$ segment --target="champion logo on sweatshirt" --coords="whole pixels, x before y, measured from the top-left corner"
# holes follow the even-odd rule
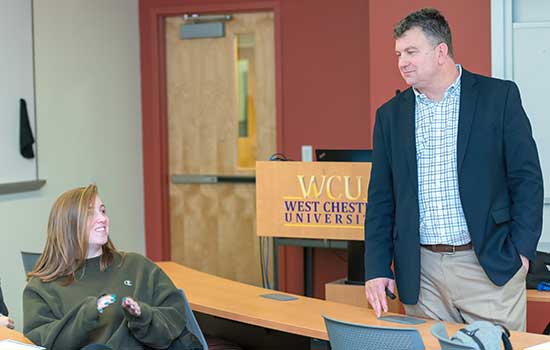
[[[133,286],[133,282],[130,280],[125,280],[123,283],[124,285],[129,287]]]

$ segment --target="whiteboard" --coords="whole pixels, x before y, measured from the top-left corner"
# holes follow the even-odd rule
[[[32,0],[0,0],[0,102],[0,184],[12,183],[37,180],[37,148],[35,142],[34,147],[35,158],[27,159],[20,154],[19,138],[20,110],[20,99],[25,99],[30,123],[35,140],[37,139],[36,130],[34,72],[32,5]]]
[[[513,33],[513,79],[518,85],[520,89],[523,105],[531,122],[533,133],[538,149],[544,181],[545,201],[550,195],[550,111],[548,107],[548,101],[550,97],[550,22],[514,24]]]

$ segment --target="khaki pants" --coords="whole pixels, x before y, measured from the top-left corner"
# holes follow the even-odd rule
[[[527,273],[523,267],[502,287],[496,286],[491,282],[482,268],[473,250],[462,251],[453,253],[436,253],[421,247],[421,275],[419,301],[416,305],[404,305],[407,315],[460,323],[470,323],[477,320],[485,320],[501,324],[512,330],[525,331],[526,325],[526,294],[525,279]]]

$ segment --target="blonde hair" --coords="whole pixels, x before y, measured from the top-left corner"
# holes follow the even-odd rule
[[[75,272],[84,266],[88,250],[88,218],[93,215],[90,209],[94,207],[96,197],[98,193],[97,186],[92,184],[85,187],[77,188],[66,192],[57,198],[51,210],[47,228],[47,239],[44,249],[33,270],[27,275],[28,279],[36,277],[45,283],[64,277],[63,285],[70,285],[75,279]],[[112,263],[116,250],[109,237],[107,242],[102,248],[102,254],[100,258],[100,268],[102,272]]]

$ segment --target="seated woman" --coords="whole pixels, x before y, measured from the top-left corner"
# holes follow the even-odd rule
[[[187,329],[182,295],[160,268],[143,256],[133,253],[124,253],[117,251],[109,237],[109,220],[103,203],[99,197],[95,184],[82,188],[78,188],[62,194],[53,205],[49,218],[45,248],[33,271],[28,274],[29,281],[23,293],[24,333],[31,341],[48,349],[78,349],[91,344],[103,344],[112,349],[203,349],[196,338]]]
[[[4,302],[3,297],[1,286],[0,287],[0,327],[8,327],[6,328],[14,329],[14,323],[13,319],[9,318],[8,315],[8,311],[7,307]]]

